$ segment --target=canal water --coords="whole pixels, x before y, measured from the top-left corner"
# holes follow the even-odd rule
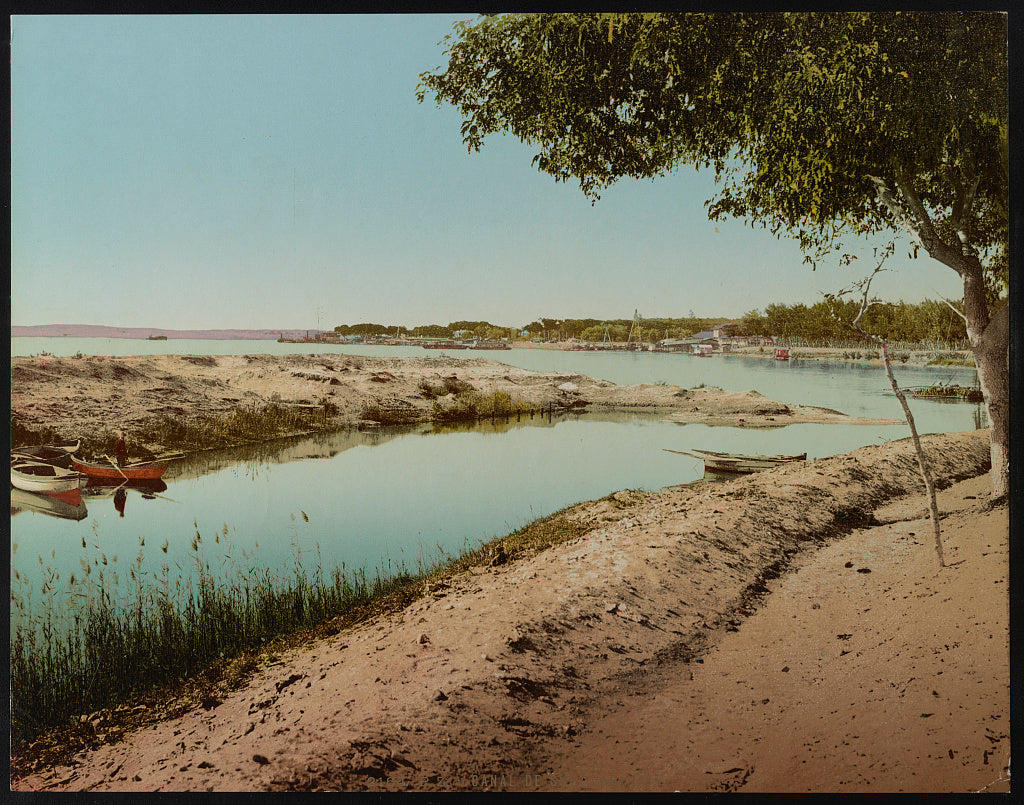
[[[813,459],[908,436],[907,424],[852,426],[791,425],[772,429],[683,425],[652,416],[587,414],[443,428],[428,425],[326,434],[192,456],[170,465],[160,491],[99,489],[84,493],[85,517],[69,520],[11,502],[12,630],[28,614],[66,606],[73,573],[80,584],[87,567],[94,588],[102,570],[105,588],[127,590],[137,577],[159,585],[197,573],[198,565],[224,581],[268,567],[282,576],[341,568],[391,575],[475,547],[576,502],[598,498],[621,489],[655,489],[702,479],[701,462],[664,450],[706,449],[762,453],[806,453]],[[858,416],[900,419],[902,414],[882,367],[835,362],[785,362],[739,357],[515,350],[452,353],[452,357],[488,357],[527,369],[580,373],[621,383],[659,382],[682,386],[715,385],[730,390],[755,389],[771,399],[827,407]],[[330,352],[387,357],[438,355],[417,348],[331,347],[246,341],[141,341],[94,339],[12,339],[12,354],[138,354],[152,351],[191,354]],[[988,426],[982,405],[911,399],[912,409],[921,432],[956,432]],[[974,369],[899,367],[897,377],[904,386],[976,382]]]

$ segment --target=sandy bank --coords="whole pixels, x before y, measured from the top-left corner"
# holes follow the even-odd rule
[[[998,782],[1008,757],[1007,509],[987,507],[988,433],[927,436],[928,458],[940,482],[948,558],[958,564],[939,571],[911,444],[904,440],[716,485],[617,494],[555,515],[589,527],[586,536],[532,556],[471,571],[432,589],[397,614],[377,618],[306,647],[270,657],[240,689],[218,691],[210,708],[199,706],[75,758],[75,765],[41,769],[15,783],[19,790],[107,791],[394,790],[815,790],[971,791]]]
[[[181,419],[203,415],[222,415],[240,407],[272,403],[316,407],[324,412],[323,424],[328,427],[358,426],[383,411],[391,422],[425,422],[432,417],[435,405],[453,406],[456,395],[444,393],[446,379],[485,396],[502,391],[520,406],[563,410],[634,410],[669,414],[680,421],[742,425],[753,427],[801,423],[875,424],[878,420],[857,419],[820,408],[787,405],[767,399],[754,391],[729,392],[709,387],[689,390],[655,383],[623,386],[577,374],[532,372],[483,358],[367,358],[335,354],[303,355],[69,357],[12,358],[11,421],[32,432],[51,427],[67,438],[105,438],[117,429],[131,430],[163,418]],[[179,445],[145,444],[152,453]]]

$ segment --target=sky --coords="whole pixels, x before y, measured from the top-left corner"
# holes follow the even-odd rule
[[[558,183],[530,165],[535,150],[511,137],[491,137],[479,153],[470,154],[460,140],[460,119],[453,108],[415,99],[420,74],[445,64],[443,39],[463,15],[14,16],[11,22],[11,321],[12,325],[67,323],[184,329],[317,328],[365,322],[408,326],[483,319],[499,326],[522,326],[541,317],[615,319],[698,316],[737,318],[771,304],[812,304],[871,272],[871,243],[849,244],[863,258],[850,267],[822,263],[812,272],[796,244],[738,220],[710,222],[703,204],[714,193],[713,176],[686,166],[656,181],[620,180],[593,205],[574,183]],[[905,243],[871,288],[889,302],[962,297],[958,275],[925,257],[909,261]]]

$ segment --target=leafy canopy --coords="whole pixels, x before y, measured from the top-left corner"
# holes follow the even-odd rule
[[[452,104],[463,117],[462,138],[470,151],[479,150],[488,134],[508,133],[538,148],[533,163],[560,182],[575,178],[592,202],[619,177],[656,178],[685,162],[714,171],[719,193],[707,202],[711,219],[737,215],[798,237],[804,250],[820,257],[837,246],[842,233],[869,234],[893,227],[868,177],[905,178],[917,190],[942,239],[956,243],[957,230],[964,230],[972,248],[1001,260],[1008,232],[1007,75],[1006,16],[994,12],[923,13],[649,14],[550,14],[490,16],[456,25],[455,35],[446,37],[448,66],[423,74],[417,96]]]

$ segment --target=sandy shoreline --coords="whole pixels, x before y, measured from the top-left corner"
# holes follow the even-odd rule
[[[789,405],[767,399],[754,390],[726,391],[713,387],[686,389],[654,383],[624,386],[574,373],[532,372],[483,358],[366,358],[335,354],[270,356],[266,355],[218,356],[163,355],[12,358],[11,422],[30,431],[54,427],[66,438],[83,438],[112,443],[116,429],[134,430],[164,418],[180,419],[205,415],[225,415],[242,407],[278,403],[322,411],[324,427],[367,427],[376,424],[369,417],[385,412],[391,422],[419,422],[431,419],[435,404],[444,407],[455,404],[455,396],[428,390],[445,390],[445,382],[460,384],[482,395],[506,393],[516,405],[560,411],[609,410],[660,413],[679,421],[770,428],[799,423],[876,424],[891,421],[849,417],[823,408]],[[136,446],[155,453],[180,446],[136,442]]]
[[[38,768],[13,783],[17,790],[82,791],[430,790],[676,791],[1005,791],[1009,750],[1008,509],[988,506],[988,433],[927,436],[928,457],[940,482],[946,556],[956,565],[939,571],[911,446],[904,440],[716,485],[617,494],[558,514],[588,526],[587,535],[532,556],[469,571],[427,592],[397,613],[383,615],[312,644],[269,657],[239,689],[219,691],[211,708],[186,703],[187,711],[76,756],[74,765]],[[107,731],[101,716],[82,729]]]

